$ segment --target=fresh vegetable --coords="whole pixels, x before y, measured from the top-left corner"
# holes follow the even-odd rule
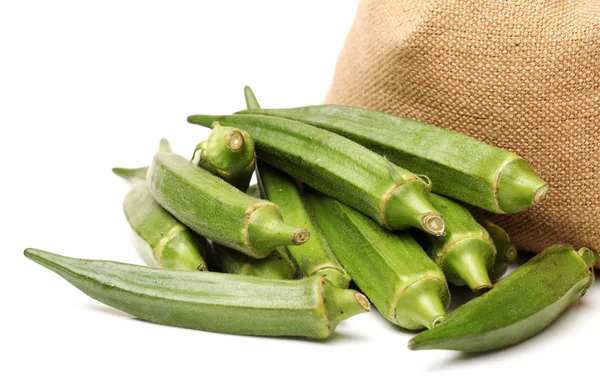
[[[435,329],[421,333],[409,341],[409,348],[414,350],[431,349],[446,349],[476,352],[492,350],[516,344],[533,336],[543,330],[571,304],[580,299],[594,280],[594,273],[591,267],[598,262],[598,254],[586,248],[575,251],[570,245],[558,245],[546,249],[499,283],[490,291],[460,307]]]
[[[445,308],[449,305],[450,296],[444,275],[440,269],[427,255],[408,232],[393,233],[386,230],[364,215],[340,202],[308,188],[305,192],[306,198],[329,245],[358,285],[386,319],[405,328],[415,330],[434,327],[446,317]]]
[[[436,208],[445,217],[447,226],[446,233],[443,237],[428,236],[428,241],[424,242],[426,251],[442,269],[448,281],[456,285],[461,286],[465,284],[474,291],[491,288],[492,284],[488,273],[492,268],[495,261],[496,249],[488,233],[463,206],[447,198],[432,193],[430,197],[431,201]]]
[[[133,182],[133,186],[124,199],[123,208],[127,220],[134,231],[139,237],[138,248],[147,261],[156,265],[171,269],[198,270],[202,271],[207,270],[205,259],[207,253],[206,240],[186,227],[160,206],[154,199],[148,190],[145,178],[146,178],[147,168],[132,169],[114,168],[113,173]]]
[[[304,276],[321,275],[340,287],[347,288],[351,279],[329,248],[321,233],[317,230],[294,179],[260,160],[257,164],[257,174],[260,188],[265,198],[278,205],[285,222],[294,224],[308,230],[311,235],[310,240],[302,245],[288,248],[289,253],[294,262],[298,265]]]
[[[301,280],[278,280],[219,273],[205,272],[201,274],[187,271],[160,269],[114,262],[77,259],[66,257],[36,249],[26,249],[25,256],[58,274],[89,296],[101,302],[147,321],[168,325],[222,333],[273,336],[300,336],[312,338],[326,338],[331,334],[339,322],[349,317],[369,310],[369,302],[363,295],[353,290],[341,289],[320,277],[312,277]]]
[[[149,190],[160,205],[192,230],[219,244],[235,249],[255,258],[264,258],[279,246],[305,243],[310,238],[307,230],[291,226],[283,222],[278,207],[272,203],[250,197],[204,169],[197,167],[184,158],[172,152],[168,143],[164,138],[148,172]]]
[[[291,119],[322,128],[349,138],[386,157],[391,161],[416,173],[427,175],[432,182],[433,191],[497,213],[513,213],[521,211],[543,200],[548,192],[548,184],[538,176],[530,165],[516,154],[485,144],[465,135],[413,120],[366,109],[336,105],[320,105],[289,109],[251,109],[238,114],[265,115]]]
[[[377,154],[350,140],[338,135],[315,127],[291,120],[273,117],[245,115],[219,116],[196,115],[188,117],[188,122],[209,127],[216,122],[246,130],[255,141],[257,156],[280,170],[326,194],[336,198],[368,215],[389,229],[400,229],[415,227],[436,235],[443,235],[445,228],[444,220],[427,199],[429,192],[427,183],[417,176],[406,170],[396,166]]]
[[[511,242],[509,236],[504,229],[488,220],[484,220],[480,223],[487,231],[495,246],[496,250],[496,256],[494,265],[490,273],[490,278],[495,281],[501,278],[506,272],[509,265],[516,262],[518,254],[516,246]]]
[[[252,258],[235,250],[217,244],[213,244],[213,249],[212,258],[209,258],[209,265],[213,271],[220,271],[224,273],[237,274],[248,276],[276,279],[294,279],[296,272],[296,268],[290,259],[286,249],[283,246],[279,247],[267,257],[262,259],[258,259]]]
[[[224,127],[217,123],[213,126],[212,131],[207,140],[199,144],[195,150],[192,162],[225,180],[244,192],[248,187],[254,170],[255,164],[254,142],[248,133],[242,130],[232,127]]]

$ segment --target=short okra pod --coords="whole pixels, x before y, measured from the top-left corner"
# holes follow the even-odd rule
[[[446,349],[476,352],[497,349],[519,343],[539,333],[561,314],[567,307],[581,298],[594,280],[594,273],[592,267],[598,260],[598,254],[586,248],[575,251],[570,245],[558,245],[546,249],[500,282],[490,291],[458,308],[442,323],[435,329],[419,334],[409,342],[409,348],[414,350],[431,349]]]
[[[172,152],[167,141],[163,140],[148,172],[148,185],[150,191],[158,203],[184,224],[199,234],[215,242],[235,249],[255,258],[264,258],[279,246],[305,243],[310,237],[307,230],[288,225],[283,221],[278,207],[273,203],[249,197],[231,185],[207,171],[194,165],[184,158]]]
[[[495,281],[501,278],[507,271],[509,264],[515,263],[517,259],[518,253],[516,246],[511,242],[509,236],[504,229],[488,220],[484,220],[480,223],[487,231],[495,246],[496,250],[496,256],[494,265],[490,273],[490,278]]]
[[[57,273],[87,295],[105,304],[147,321],[168,325],[221,333],[270,336],[299,336],[317,339],[328,337],[340,321],[352,316],[369,310],[369,302],[363,295],[353,290],[341,289],[320,277],[312,277],[300,280],[277,280],[228,274],[207,272],[201,274],[187,271],[160,269],[108,261],[87,260],[70,258],[36,249],[26,249],[25,254],[28,258]]]
[[[294,179],[260,160],[257,164],[257,173],[260,189],[265,198],[279,206],[284,221],[307,229],[311,235],[310,240],[301,246],[288,247],[288,251],[291,257],[299,267],[304,276],[321,275],[340,287],[347,288],[351,280],[350,276],[346,272],[328,246],[321,232],[317,230],[312,217]]]
[[[255,167],[255,160],[254,143],[249,134],[245,131],[232,127],[224,127],[216,123],[212,129],[212,131],[207,140],[199,144],[195,150],[192,162],[225,180],[244,192],[248,187]]]
[[[459,286],[466,285],[474,291],[491,288],[492,284],[488,273],[493,267],[495,260],[496,250],[492,240],[487,232],[462,205],[447,198],[432,193],[430,197],[431,201],[436,208],[446,218],[446,235],[439,237],[427,236],[428,240],[424,242],[426,251],[441,268],[449,282]]]
[[[371,219],[340,202],[308,188],[304,194],[317,220],[319,228],[325,236],[328,244],[351,275],[354,281],[373,303],[382,315],[391,322],[408,329],[415,330],[434,327],[443,320],[446,315],[445,309],[450,302],[450,295],[444,275],[440,269],[421,248],[408,232],[391,232],[384,229]]]
[[[404,229],[410,227],[415,227],[432,234],[440,235],[444,233],[445,226],[443,218],[428,201],[429,187],[421,178],[404,169],[394,165],[379,155],[356,143],[339,135],[305,124],[291,120],[274,117],[246,115],[218,116],[195,115],[188,117],[188,122],[209,127],[216,122],[241,128],[249,132],[255,141],[257,156],[261,159],[297,179],[361,211],[389,229]]]
[[[206,240],[190,230],[160,206],[154,199],[147,188],[146,179],[147,168],[132,169],[116,168],[112,171],[118,175],[133,182],[133,186],[125,198],[123,204],[123,209],[128,222],[138,238],[137,246],[145,260],[152,266],[159,266],[172,269],[194,270],[207,271],[205,260],[207,253]]]
[[[543,200],[548,190],[548,184],[538,176],[530,165],[516,154],[486,144],[462,134],[413,120],[366,109],[336,105],[319,105],[290,109],[253,109],[239,112],[239,114],[266,115],[292,119],[316,126],[347,137],[384,156],[394,163],[416,173],[426,175],[431,179],[433,191],[496,213],[513,213],[521,211]]]
[[[211,270],[226,273],[274,279],[294,279],[296,272],[295,264],[291,261],[286,249],[283,246],[279,247],[267,257],[262,259],[258,259],[252,258],[235,250],[217,244],[213,244],[212,257],[208,259]]]

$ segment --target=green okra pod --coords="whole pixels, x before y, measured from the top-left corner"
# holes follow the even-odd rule
[[[400,229],[415,227],[432,234],[440,235],[444,233],[445,226],[443,218],[428,201],[429,188],[427,183],[407,170],[394,165],[382,157],[362,146],[339,135],[305,124],[291,120],[275,117],[247,115],[217,116],[196,115],[188,117],[188,122],[209,127],[216,121],[248,131],[255,141],[257,156],[261,159],[297,179],[323,192],[340,200],[366,214],[389,229]]]
[[[349,317],[369,310],[369,302],[363,295],[353,290],[339,288],[320,277],[313,277],[300,280],[279,280],[209,272],[200,274],[188,271],[162,269],[105,261],[74,259],[35,249],[27,249],[24,254],[30,259],[55,272],[89,296],[105,304],[150,322],[213,332],[249,335],[278,336],[299,336],[311,338],[326,338],[331,334],[339,322]]]
[[[409,348],[414,350],[431,349],[444,349],[476,352],[492,350],[516,344],[533,336],[540,332],[562,313],[568,306],[581,298],[594,279],[592,267],[598,260],[598,254],[586,248],[575,251],[570,245],[557,245],[546,249],[500,282],[490,291],[460,307],[435,329],[421,333],[409,341]]]
[[[299,190],[295,180],[289,176],[259,160],[257,164],[257,174],[260,188],[265,198],[279,206],[284,221],[307,229],[311,235],[310,240],[301,246],[288,247],[288,251],[294,262],[298,265],[304,276],[320,275],[328,279],[333,283],[343,288],[348,288],[351,279],[329,248],[321,233],[316,228],[310,213]]]
[[[430,198],[431,202],[446,220],[447,227],[445,235],[439,237],[427,236],[428,240],[424,242],[426,251],[441,268],[449,282],[459,286],[466,285],[474,291],[491,288],[492,284],[488,273],[494,266],[496,251],[494,244],[486,230],[475,220],[468,210],[458,203],[436,194],[431,193]]]
[[[505,274],[508,269],[509,264],[515,263],[517,259],[518,254],[516,246],[511,242],[509,236],[504,229],[488,220],[484,220],[480,223],[486,230],[493,242],[496,249],[496,256],[494,265],[490,273],[490,277],[493,282],[499,279]]]
[[[450,296],[445,278],[441,270],[421,248],[408,232],[389,232],[364,215],[340,202],[308,188],[305,193],[306,198],[329,245],[352,277],[354,281],[373,303],[384,317],[393,323],[412,330],[434,327],[445,318]]]
[[[219,244],[235,249],[255,258],[263,258],[270,254],[276,247],[284,245],[303,244],[310,238],[307,230],[288,225],[283,221],[278,207],[273,203],[253,198],[248,196],[231,185],[207,171],[194,165],[184,158],[172,152],[167,141],[163,140],[148,172],[148,184],[150,192],[160,205],[192,230]]]
[[[199,144],[195,150],[192,162],[225,180],[244,192],[248,187],[255,167],[255,160],[254,143],[248,132],[232,127],[224,127],[217,123],[213,126],[212,131],[207,140]]]
[[[147,167],[136,169],[113,168],[114,173],[132,182],[133,186],[126,196],[123,203],[123,209],[128,222],[139,238],[137,244],[144,259],[150,264],[172,269],[194,270],[207,271],[205,260],[207,253],[206,240],[190,230],[165,210],[154,200],[147,187],[146,181]]]
[[[262,259],[258,259],[252,258],[235,250],[217,244],[213,244],[213,249],[212,258],[209,259],[211,270],[218,271],[225,273],[274,279],[294,279],[296,272],[296,267],[283,247],[279,247],[267,257]]]
[[[394,163],[416,173],[426,175],[431,179],[433,191],[496,213],[513,213],[521,211],[543,200],[548,190],[548,184],[538,176],[530,165],[516,154],[488,145],[462,134],[413,120],[366,109],[336,105],[319,105],[290,109],[251,109],[238,114],[266,115],[291,119],[313,125],[347,137],[384,156]]]

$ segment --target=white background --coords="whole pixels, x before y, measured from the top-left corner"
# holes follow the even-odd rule
[[[186,123],[186,116],[195,113],[228,113],[244,108],[243,85],[252,85],[263,106],[286,107],[320,103],[327,90],[339,52],[357,6],[356,0],[142,2],[126,1],[5,1],[0,4],[0,153],[2,210],[0,216],[2,250],[0,330],[0,384],[48,383],[77,384],[87,383],[142,384],[233,383],[385,383],[421,384],[430,382],[489,383],[587,378],[587,383],[597,383],[598,374],[600,289],[596,283],[585,298],[540,336],[515,347],[478,356],[442,351],[411,352],[405,347],[412,334],[392,326],[375,311],[346,320],[328,341],[230,336],[149,324],[88,298],[56,275],[22,257],[25,247],[38,247],[71,256],[139,263],[120,204],[129,187],[110,172],[112,166],[134,167],[148,165],[161,137],[168,137],[175,150],[187,156],[209,131]]]

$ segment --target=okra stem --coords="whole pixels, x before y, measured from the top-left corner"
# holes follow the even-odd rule
[[[212,131],[207,140],[199,144],[196,148],[192,158],[192,162],[227,181],[242,191],[246,190],[250,182],[255,166],[255,162],[254,143],[248,133],[233,127],[224,127],[215,122]]]

